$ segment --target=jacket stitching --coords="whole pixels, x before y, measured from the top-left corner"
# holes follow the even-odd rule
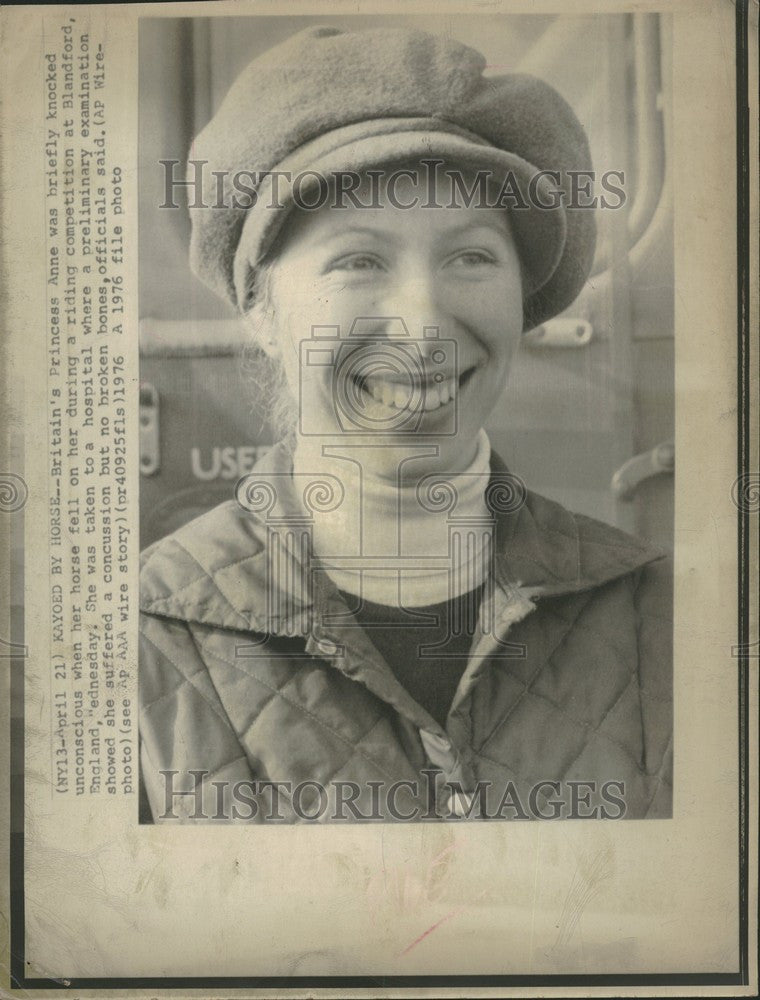
[[[550,663],[565,641],[566,635],[563,635],[554,650],[533,674],[527,684],[523,683],[523,690],[505,718],[500,721],[496,728],[486,739],[475,753],[501,767],[505,767],[518,777],[518,773],[502,762],[490,757],[482,751],[501,728],[527,694],[537,699],[545,702],[560,714],[582,730],[589,736],[598,736],[622,750],[641,774],[650,777],[655,773],[644,768],[630,750],[609,734],[601,731],[601,727],[629,688],[636,676],[635,672],[631,673],[627,682],[613,702],[605,711],[598,725],[592,729],[590,725],[575,717],[561,706],[545,695],[531,689],[537,678]],[[188,627],[186,630],[202,662],[204,655],[211,655],[233,667],[236,671],[251,677],[272,692],[272,697],[266,702],[267,706],[278,694],[284,700],[312,719],[325,729],[352,747],[352,752],[333,773],[340,771],[357,751],[370,763],[375,763],[373,758],[359,750],[348,737],[344,737],[298,703],[284,695],[281,690],[264,681],[257,675],[250,671],[244,670],[233,662],[210,649],[206,643],[200,647],[192,630]],[[165,692],[157,698],[143,706],[143,710],[147,710],[165,697],[176,694],[185,683],[190,684],[197,693],[222,721],[231,724],[228,716],[221,716],[216,708],[192,681],[192,677],[203,673],[202,668],[189,676],[185,675],[173,659],[141,628],[141,633],[172,665],[180,678],[180,683],[173,691]],[[587,741],[570,763],[564,773],[564,777],[588,747]],[[383,716],[379,716],[372,725],[359,739],[365,739],[381,720]],[[255,717],[246,727],[245,734],[257,722]],[[289,677],[285,682],[283,688],[295,678]],[[232,726],[232,730],[239,742],[240,739]],[[211,684],[214,679],[208,674]],[[214,684],[214,690],[219,694]]]
[[[553,617],[562,622],[567,624],[569,628],[577,629],[585,631],[604,641],[606,645],[610,647],[624,659],[625,650],[611,641],[609,634],[580,619],[580,615],[586,607],[585,603],[578,617],[574,620],[566,618],[550,607],[546,606],[547,612]]]
[[[208,655],[213,656],[232,666],[239,672],[268,688],[271,693],[269,698],[257,708],[257,714],[246,725],[240,738],[244,739],[257,722],[259,717],[270,704],[280,695],[284,700],[289,701],[289,699],[281,693],[297,678],[295,673],[285,679],[281,686],[277,687],[273,684],[268,684],[252,671],[247,670],[234,664],[204,645],[204,650]]]
[[[222,659],[209,648],[208,642],[199,643],[195,636],[192,636],[200,657],[205,660],[209,655]],[[271,696],[261,705],[257,706],[259,716],[264,710],[281,692],[281,688],[270,685]],[[257,720],[258,716],[254,716],[246,725],[244,730],[238,737],[239,741],[243,740],[248,732]],[[246,670],[236,665],[236,669],[247,676],[251,676],[256,680],[260,679],[251,671]],[[294,679],[294,674],[285,679],[281,687],[284,688]],[[221,700],[223,700],[214,684],[215,689]],[[209,626],[201,626],[208,631]],[[236,733],[238,729],[234,726]]]
[[[612,712],[627,690],[631,682],[637,675],[637,666],[628,670],[627,674],[628,678],[625,684],[609,706],[603,710],[603,714],[596,728],[599,728],[604,722],[608,715]],[[542,698],[554,706],[559,711],[570,719],[587,728],[591,725],[579,719],[575,719],[564,707],[555,702],[547,696],[534,690],[530,692],[534,697]],[[543,666],[544,668],[554,663],[557,650],[555,649],[547,658]],[[614,646],[612,646],[613,650],[619,654],[620,661],[625,662],[625,656]]]
[[[275,617],[265,621],[261,619],[254,619],[251,614],[247,615],[238,610],[219,585],[217,581],[217,575],[230,569],[261,556],[264,550],[254,553],[250,553],[245,556],[220,565],[212,571],[207,570],[188,549],[178,539],[174,538],[174,543],[192,559],[202,570],[202,574],[178,589],[172,591],[168,594],[154,597],[146,602],[146,610],[157,610],[156,605],[177,600],[182,593],[205,579],[209,580],[218,594],[222,596],[236,617],[243,622],[250,629],[257,624],[267,631],[271,631],[273,623],[282,629],[283,619]],[[202,611],[209,605],[196,603],[195,607]],[[188,610],[188,602],[180,602],[181,607]],[[307,633],[301,628],[297,633],[299,636]],[[195,621],[194,624],[208,624],[202,621]],[[189,604],[191,610],[194,604]],[[289,622],[292,618],[285,618]]]
[[[335,775],[345,767],[353,758],[356,754],[357,750],[357,745],[352,745],[350,754],[327,776],[321,779],[322,785],[328,785],[334,779]],[[384,717],[380,714],[370,727],[360,738],[359,742],[365,740],[382,721]]]
[[[651,777],[658,772],[647,771],[636,758],[630,749],[600,728],[606,720],[609,714],[628,689],[635,678],[635,674],[631,674],[627,682],[613,703],[605,712],[599,723],[596,727],[575,718],[544,696],[532,691],[526,690],[523,694],[545,701],[580,729],[586,738],[583,745],[570,762],[559,780],[563,780],[572,767],[588,748],[591,738],[596,737],[618,748],[633,764],[642,776]],[[475,752],[494,763],[507,767],[507,765],[477,750]]]
[[[237,731],[224,706],[224,701],[211,673],[207,668],[206,671],[207,675],[220,703],[231,728],[243,753],[245,754],[245,749],[241,742]],[[204,655],[205,645],[202,649],[195,632],[193,626],[188,624],[187,629],[191,640],[198,656],[202,663],[206,663]]]
[[[236,616],[248,625],[250,624],[245,617],[231,605],[227,598],[216,583],[215,574],[228,567],[226,565],[218,568],[212,572],[205,568],[198,560],[178,539],[174,538],[174,542],[202,571],[201,575],[193,579],[191,582],[163,597],[155,599],[152,603],[159,601],[165,602],[177,598],[185,591],[194,586],[205,578],[210,581],[218,593],[223,596]],[[236,562],[242,562],[252,557],[248,556]],[[229,565],[235,565],[235,561]]]
[[[239,738],[242,742],[246,740],[250,731],[257,722],[259,717],[264,711],[276,698],[279,693],[279,689],[273,688],[268,698],[261,704],[256,706],[256,714],[247,722],[240,733]],[[291,679],[289,678],[286,684]]]
[[[491,731],[480,744],[480,749],[484,748],[495,738],[522,701],[532,684],[543,670],[547,663],[565,642],[568,633],[566,630],[559,639],[555,647],[543,661],[539,663],[527,682],[521,682],[510,670],[510,675],[523,684],[523,690],[508,711],[495,725]],[[578,617],[590,600],[590,596],[578,611]]]
[[[550,705],[561,715],[590,735],[597,733],[627,754],[640,770],[642,768],[629,748],[608,733],[601,731],[601,727],[630,687],[636,676],[635,673],[630,673],[626,682],[619,693],[615,697],[613,702],[604,710],[599,722],[594,728],[591,723],[575,717],[560,705],[541,693],[531,690],[526,693],[532,697],[544,701]]]
[[[474,750],[475,756],[480,759],[488,762],[505,771],[519,782],[526,784],[530,784],[530,780],[526,776],[519,773],[514,767],[487,754],[479,750]]]
[[[187,549],[173,536],[170,541],[188,555],[193,561],[202,570],[201,574],[179,588],[160,595],[155,595],[149,598],[149,603],[164,602],[178,596],[204,579],[208,579],[213,580],[209,573]],[[141,572],[145,573],[148,569],[156,554],[154,552],[143,567]]]
[[[167,653],[141,628],[140,632],[146,639],[172,666],[182,679],[180,685],[171,692],[167,692],[148,704],[142,706],[143,712],[162,698],[169,694],[175,694],[185,684],[189,684],[209,708],[213,711],[217,718],[228,726],[234,735],[234,730],[226,713],[221,714],[216,706],[206,696],[198,686],[192,682],[192,678],[204,672],[202,668],[189,676],[185,674],[171,656]],[[197,652],[198,647],[190,635]]]
[[[589,737],[598,736],[622,750],[641,774],[650,777],[658,772],[650,770],[634,756],[631,750],[608,733],[604,732],[601,728],[628,690],[634,680],[639,681],[637,661],[636,667],[630,672],[628,680],[614,700],[604,712],[598,724],[592,729],[591,725],[575,719],[563,708],[535,691],[529,693],[534,697],[542,698],[556,707],[559,712],[585,729]],[[643,736],[643,716],[641,712],[640,683],[636,683],[639,694],[640,718],[642,725],[642,753],[646,756],[646,748]],[[585,745],[572,761],[567,770],[581,757],[586,747]],[[554,653],[552,653],[547,663],[553,659]]]
[[[173,666],[176,673],[179,678],[179,684],[174,688],[168,691],[165,691],[149,702],[141,704],[141,710],[145,711],[165,698],[176,694],[184,684],[191,683],[190,678],[204,673],[203,665],[191,675],[185,674],[175,661],[171,657],[155,640],[150,637],[141,624],[139,631],[143,638],[150,643],[158,652],[163,657]]]
[[[224,769],[230,766],[240,760],[244,760],[248,766],[249,771],[252,775],[249,759],[244,752],[239,755],[226,761],[211,771],[202,778],[202,782],[206,782],[211,778],[216,775]]]
[[[379,673],[377,662],[369,656],[364,655],[357,647],[345,642],[346,650],[351,653],[352,659],[352,668],[350,672],[335,668],[341,675],[353,683],[363,684],[362,680],[354,677],[353,674],[363,667],[369,668],[371,672],[377,674]],[[424,725],[420,720],[407,716],[399,709],[385,698],[374,694],[371,690],[370,692],[373,696],[382,700],[385,704],[389,704],[397,712],[407,718],[417,727]],[[403,688],[397,680],[386,663],[386,668],[389,672],[390,676],[389,678]],[[318,661],[318,657],[310,656],[310,662],[314,662]],[[209,626],[204,623],[203,628],[213,628],[213,626]],[[429,724],[425,720],[424,727],[429,728]],[[422,706],[419,706],[420,710],[426,713]],[[439,725],[430,717],[435,726]],[[244,668],[236,667],[236,669],[242,670]],[[251,672],[251,676],[257,676]],[[248,673],[245,669],[243,672]]]
[[[557,647],[547,658],[536,673],[532,676],[526,685],[523,681],[524,689],[510,711],[509,715],[499,724],[499,728],[517,707],[525,696],[529,695],[548,704],[561,715],[585,732],[588,737],[596,735],[620,749],[631,761],[640,773],[649,776],[654,773],[646,769],[627,746],[608,733],[600,730],[639,674],[637,669],[629,673],[628,679],[612,702],[604,711],[596,727],[576,717],[565,708],[547,696],[535,690],[533,686],[544,669],[553,662],[555,654],[562,645],[561,641]],[[643,736],[643,716],[640,712],[642,724],[642,751],[646,751]],[[569,765],[570,768],[584,751],[585,745]],[[514,674],[509,673],[514,679]]]
[[[656,770],[648,769],[644,761],[640,762],[634,757],[631,751],[608,734],[601,731],[601,727],[628,689],[634,680],[638,680],[639,666],[638,661],[635,668],[631,674],[628,682],[613,703],[605,712],[598,725],[592,729],[588,727],[588,737],[597,736],[616,746],[623,751],[636,767],[641,775],[647,777],[655,777],[661,769],[665,758],[665,753]],[[588,740],[562,774],[562,781],[567,774],[588,747]],[[642,753],[646,760],[646,746],[643,736],[644,729],[643,724],[643,715],[640,710],[640,718],[642,725]],[[639,705],[641,705],[640,692],[640,685],[636,684],[639,691]],[[672,739],[672,732],[668,742],[668,747]]]
[[[211,572],[199,562],[199,561],[187,548],[183,543],[176,539],[176,543],[203,572],[212,583],[218,592],[228,600],[217,584],[215,575],[223,569],[228,568],[227,564],[217,568]],[[251,556],[247,556],[242,559],[233,561],[229,566],[231,566],[247,560]],[[231,605],[230,605],[238,616],[244,621],[247,620]]]
[[[607,734],[597,730],[590,730],[588,735],[605,741],[621,749],[632,762],[641,776],[649,778],[654,777],[656,773],[650,773],[642,769],[640,765],[631,754],[629,750],[620,744]],[[529,783],[531,779],[521,775],[512,766],[481,751],[475,750],[475,755],[517,776],[521,781]],[[579,752],[573,758],[562,773],[556,780],[560,782],[564,781],[568,773],[577,761],[589,747],[589,741],[585,741]]]
[[[592,737],[604,739],[623,750],[626,757],[630,759],[641,775],[649,776],[646,771],[629,749],[624,747],[607,734],[599,729],[614,706],[614,704],[604,715],[598,726],[592,729],[591,726],[586,727],[586,738],[581,747],[563,771],[559,780],[565,780],[567,775],[589,747]],[[620,695],[615,700],[615,705],[629,688],[634,677],[633,673]]]
[[[269,690],[273,691],[286,702],[303,714],[310,718],[320,727],[331,734],[342,743],[346,744],[387,777],[391,778],[392,774],[379,763],[353,743],[351,739],[338,732],[302,705],[285,695],[251,671],[246,671],[219,653],[213,651],[204,646],[204,650],[211,656],[227,664],[236,671],[251,677]],[[364,733],[359,739],[364,739]]]
[[[673,787],[671,782],[667,779],[663,773],[663,769],[665,766],[668,754],[671,748],[673,740],[673,734],[671,733],[664,751],[659,771],[653,792],[644,813],[644,818],[648,818],[653,804],[660,787],[663,785],[672,793]],[[671,815],[672,813],[672,798],[671,800]]]
[[[174,663],[175,672],[179,677],[179,682],[176,687],[159,695],[147,703],[141,703],[140,710],[144,712],[148,710],[163,700],[177,693],[181,689],[185,683],[189,682]],[[158,649],[158,648],[155,643],[151,643]],[[165,654],[159,649],[162,656]],[[145,636],[146,640],[150,641],[147,636]],[[140,630],[141,634],[145,634]],[[200,674],[202,671],[198,671]]]

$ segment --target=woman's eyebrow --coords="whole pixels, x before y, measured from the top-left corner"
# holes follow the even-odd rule
[[[441,235],[443,239],[452,236],[468,235],[484,229],[494,232],[508,241],[510,237],[510,231],[508,225],[503,219],[501,223],[492,217],[486,217],[481,220],[475,221],[468,221],[445,230]]]
[[[362,225],[358,223],[347,223],[334,231],[318,238],[321,245],[328,244],[356,235],[369,237],[376,240],[390,241],[396,243],[401,242],[403,238],[391,227]],[[482,220],[468,221],[442,230],[437,237],[437,241],[443,242],[452,238],[471,235],[483,230],[494,233],[506,241],[510,241],[510,231],[507,223],[493,218],[483,218]]]
[[[354,234],[369,236],[376,238],[386,238],[397,239],[391,228],[387,229],[369,226],[364,226],[350,223],[342,226],[334,232],[323,237],[319,242],[331,242],[349,235],[356,235]]]

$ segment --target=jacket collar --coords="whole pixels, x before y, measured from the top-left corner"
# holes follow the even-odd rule
[[[270,450],[254,469],[266,486],[256,494],[260,501],[255,514],[231,499],[146,549],[141,576],[141,609],[153,614],[223,628],[289,636],[309,635],[317,612],[346,610],[337,591],[312,557],[308,545],[308,521],[300,512],[290,474],[292,467],[289,449],[283,443]],[[611,526],[582,515],[574,515],[555,502],[528,490],[512,475],[498,456],[492,454],[492,478],[489,491],[496,521],[494,579],[504,589],[524,588],[534,597],[559,595],[597,587],[663,556],[663,552]]]

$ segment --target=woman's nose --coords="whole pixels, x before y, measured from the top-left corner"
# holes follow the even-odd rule
[[[451,336],[452,318],[445,306],[441,290],[434,274],[422,267],[407,267],[399,274],[396,280],[387,284],[378,303],[378,314],[385,319],[383,334],[389,338],[411,337],[416,340],[428,340],[434,336]]]

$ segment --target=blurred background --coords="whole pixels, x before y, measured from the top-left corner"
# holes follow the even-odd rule
[[[188,266],[189,222],[186,210],[158,210],[165,197],[164,159],[185,160],[194,136],[214,114],[232,81],[252,58],[310,24],[330,24],[350,28],[408,25],[453,37],[484,53],[490,74],[525,71],[549,81],[570,102],[589,135],[596,173],[625,171],[626,204],[617,210],[598,210],[599,241],[593,273],[579,299],[561,317],[527,334],[505,391],[487,426],[492,446],[529,487],[566,505],[673,549],[674,293],[670,154],[671,126],[670,17],[648,14],[575,16],[483,15],[201,18],[143,18],[140,25],[139,226],[141,373],[141,545],[146,545],[232,494],[235,483],[273,440],[271,430],[258,411],[240,359],[244,336],[233,311],[195,279]]]

